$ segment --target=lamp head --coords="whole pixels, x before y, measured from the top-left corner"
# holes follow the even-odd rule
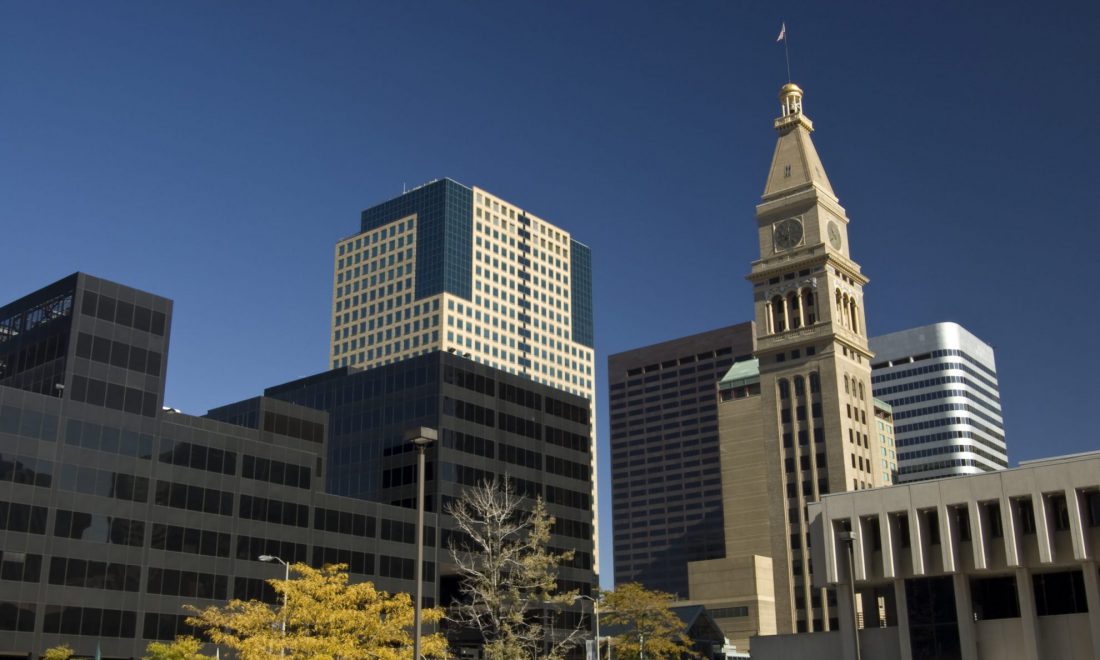
[[[406,430],[405,435],[405,439],[419,447],[425,447],[438,439],[438,433],[436,429],[428,427],[416,427]]]

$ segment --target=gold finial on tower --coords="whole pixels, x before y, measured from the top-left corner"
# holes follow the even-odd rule
[[[797,125],[801,125],[811,131],[813,130],[812,122],[803,113],[803,91],[798,85],[789,82],[782,87],[779,94],[779,99],[781,106],[781,116],[775,120],[775,128],[782,133]]]
[[[781,89],[779,95],[779,99],[781,103],[781,113],[783,117],[794,114],[801,114],[802,110],[802,102],[803,92],[801,88],[795,84],[791,83],[787,83]]]

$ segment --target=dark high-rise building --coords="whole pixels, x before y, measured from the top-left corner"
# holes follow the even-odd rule
[[[367,370],[345,367],[267,389],[265,396],[329,412],[331,418],[326,486],[331,493],[413,508],[416,500],[416,451],[404,438],[405,429],[422,425],[438,429],[439,442],[428,449],[426,510],[445,511],[448,503],[461,494],[462,489],[495,477],[507,478],[520,493],[532,498],[541,496],[556,519],[554,545],[560,550],[575,549],[574,565],[562,572],[563,581],[587,594],[593,584],[593,504],[591,496],[591,424],[587,399],[450,353],[436,351]],[[229,410],[218,410],[212,414],[225,415]]]
[[[724,557],[723,509],[720,470],[717,409],[717,384],[736,360],[750,358],[755,348],[753,323],[744,323],[609,356],[608,363],[612,465],[612,488],[616,583],[636,582],[686,598],[688,594],[688,562]]]
[[[170,300],[80,273],[76,273],[0,308],[0,385],[53,396],[67,393],[67,399],[154,418],[159,409],[164,385],[172,305]]]
[[[434,353],[367,371],[338,370],[271,389],[271,393],[309,406],[263,396],[222,407],[201,418],[161,409],[172,302],[79,273],[0,308],[4,383],[0,383],[0,657],[36,657],[49,647],[66,642],[80,655],[110,658],[141,657],[148,642],[189,633],[182,604],[214,605],[231,598],[275,600],[266,579],[283,577],[282,567],[258,561],[263,553],[289,562],[348,563],[353,580],[369,579],[383,590],[413,592],[415,563],[414,450],[393,440],[396,430],[430,421],[440,429],[440,442],[430,450],[432,511],[476,478],[505,474],[524,492],[543,495],[558,518],[553,546],[578,549],[574,563],[560,573],[564,586],[588,590],[592,584],[592,515],[585,472],[591,453],[587,400],[447,354]],[[454,589],[455,577],[447,575],[448,519],[430,512],[426,518],[425,605],[434,605]],[[357,499],[326,493],[326,477],[333,466],[342,477],[329,481]],[[340,451],[327,452],[330,420],[337,420]],[[349,464],[364,474],[353,492]]]

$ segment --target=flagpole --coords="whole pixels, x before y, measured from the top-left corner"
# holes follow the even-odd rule
[[[791,83],[790,63],[789,52],[789,38],[784,32],[784,46],[785,50],[786,62],[788,77],[788,83]],[[785,22],[784,25],[785,28]]]

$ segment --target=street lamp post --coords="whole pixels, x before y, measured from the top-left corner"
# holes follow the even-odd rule
[[[259,555],[258,560],[265,562],[277,562],[283,565],[285,569],[285,574],[284,581],[289,583],[289,564],[280,558],[272,555]],[[281,625],[281,631],[284,642],[280,655],[285,655],[285,644],[287,617],[288,594],[284,591],[284,607]]]
[[[861,651],[858,628],[854,567],[854,550],[855,534],[851,531],[842,531],[838,533],[838,537],[846,547],[848,574],[849,594],[851,601],[851,610],[850,615],[852,619],[851,631],[853,636],[854,652],[854,660],[861,660]]]
[[[418,479],[416,539],[417,554],[415,572],[416,590],[414,608],[414,650],[413,660],[421,660],[422,622],[423,559],[424,547],[425,451],[427,447],[438,438],[437,430],[427,427],[416,427],[406,431],[405,438],[416,446],[418,453]]]
[[[593,604],[593,610],[595,629],[596,660],[600,660],[600,636],[599,613],[599,601],[595,598],[585,595],[580,595],[576,598],[590,600]],[[610,658],[610,653],[608,657]]]

